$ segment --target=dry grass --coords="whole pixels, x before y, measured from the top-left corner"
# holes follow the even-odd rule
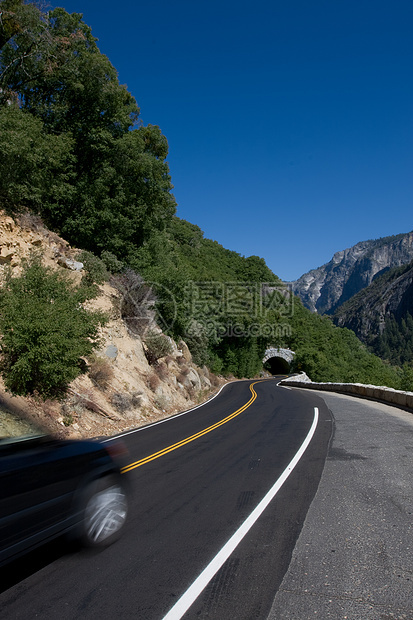
[[[209,373],[209,379],[213,387],[219,387],[221,382],[220,383],[220,379],[217,376],[212,373]]]
[[[147,384],[153,393],[160,384],[160,380],[157,374],[153,373],[147,377]]]
[[[112,367],[109,361],[103,358],[98,357],[94,356],[91,360],[88,367],[88,373],[90,378],[97,387],[103,391],[107,389],[114,376],[114,372]]]
[[[196,391],[195,389],[192,385],[188,387],[187,388],[186,390],[188,395],[190,399],[190,400],[195,401],[196,399]]]
[[[157,375],[161,381],[165,381],[168,377],[168,369],[165,363],[163,362],[159,362],[155,365],[154,369]]]
[[[141,400],[142,392],[133,392],[132,394],[116,392],[111,396],[111,402],[112,406],[120,412],[123,413],[131,409],[138,408],[141,404]]]

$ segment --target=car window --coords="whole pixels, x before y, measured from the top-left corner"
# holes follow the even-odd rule
[[[21,441],[32,438],[36,436],[44,436],[44,431],[31,422],[10,412],[0,408],[0,445],[6,443]]]

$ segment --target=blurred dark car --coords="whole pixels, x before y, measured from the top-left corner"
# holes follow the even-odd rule
[[[119,536],[127,515],[127,494],[124,477],[121,473],[121,464],[117,462],[116,455],[122,451],[122,446],[115,441],[104,443],[90,440],[59,440],[45,434],[22,420],[13,421],[8,413],[0,411],[0,566],[8,562],[53,538],[65,534],[87,546],[94,547],[107,546]]]

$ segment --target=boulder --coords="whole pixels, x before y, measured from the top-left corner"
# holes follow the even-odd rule
[[[57,263],[61,266],[72,271],[81,271],[84,267],[83,263],[74,260],[66,257],[65,256],[61,256],[57,259]]]
[[[182,339],[178,344],[178,346],[182,353],[182,356],[185,358],[186,362],[191,363],[192,359],[192,356],[188,347],[185,342]]]

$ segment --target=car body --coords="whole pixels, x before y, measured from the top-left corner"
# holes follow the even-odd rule
[[[105,443],[89,440],[61,440],[31,429],[28,434],[10,436],[2,430],[1,417],[8,414],[0,411],[0,566],[10,561],[53,538],[65,533],[89,546],[105,546],[118,537],[127,515],[127,495],[125,482],[120,466],[112,452],[120,452],[118,444]]]

